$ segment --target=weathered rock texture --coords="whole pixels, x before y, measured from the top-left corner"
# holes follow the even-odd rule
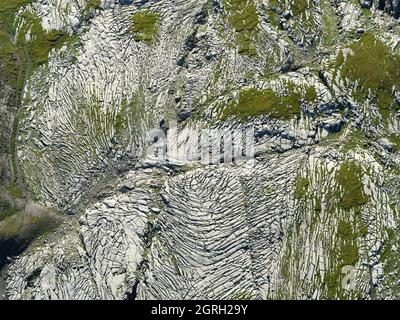
[[[68,41],[50,51],[48,60],[33,69],[24,88],[23,110],[17,144],[18,159],[28,190],[42,203],[67,215],[66,222],[54,232],[40,238],[7,267],[7,296],[12,299],[252,299],[398,298],[399,214],[399,127],[400,75],[398,1],[248,0],[218,0],[134,1],[130,4],[107,0],[97,1],[39,0],[22,8],[16,16],[17,34],[23,33],[27,44],[36,40],[28,35],[34,15],[44,31],[58,30],[68,34]],[[168,133],[177,119],[179,132],[191,132],[186,138],[194,144],[193,132],[206,128],[211,130],[209,141],[217,141],[219,133],[254,128],[255,158],[229,163],[195,163],[179,159],[160,164],[149,152],[159,141],[149,138],[149,130],[156,129]],[[140,28],[139,19],[145,19],[150,26]],[[203,147],[210,142],[199,141]]]

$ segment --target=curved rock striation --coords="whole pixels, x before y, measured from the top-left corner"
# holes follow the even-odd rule
[[[12,299],[363,299],[398,298],[399,196],[400,127],[399,123],[400,77],[398,1],[277,1],[257,0],[95,1],[39,0],[20,8],[16,15],[16,43],[23,44],[31,59],[28,78],[24,88],[17,143],[17,158],[29,191],[39,202],[62,212],[65,222],[53,232],[40,236],[23,254],[13,258],[7,268],[7,297]],[[49,45],[48,55],[37,49],[37,42]]]

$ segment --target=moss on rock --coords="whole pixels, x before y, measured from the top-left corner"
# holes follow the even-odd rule
[[[359,40],[349,46],[353,53],[349,53],[344,60],[343,53],[340,51],[337,57],[336,65],[341,66],[340,75],[352,81],[358,82],[361,87],[357,92],[358,101],[368,97],[370,90],[374,94],[379,111],[384,118],[388,117],[390,111],[399,109],[399,106],[395,99],[393,92],[393,88],[400,89],[400,56],[392,52],[389,46],[379,39],[372,33],[364,33]]]
[[[335,177],[340,187],[342,194],[339,204],[342,208],[347,210],[352,208],[358,210],[360,206],[368,202],[368,197],[364,194],[362,180],[361,182],[362,175],[361,168],[353,162],[350,162],[342,164]]]
[[[253,88],[245,89],[239,92],[239,97],[238,101],[230,104],[224,111],[222,117],[222,121],[232,115],[242,118],[245,118],[254,116],[267,115],[272,118],[287,120],[299,115],[301,111],[301,104],[300,106],[301,95],[296,92],[288,92],[285,94],[279,95],[270,89],[260,90]]]
[[[159,14],[149,11],[144,11],[136,13],[131,16],[131,20],[133,24],[131,28],[131,32],[133,33],[133,37],[135,41],[141,41],[150,42],[154,41],[158,31]]]
[[[223,2],[225,10],[227,11],[229,24],[235,29],[236,33],[236,38],[238,46],[238,54],[245,54],[251,56],[255,56],[257,53],[255,49],[252,45],[252,40],[256,33],[259,22],[259,18],[258,13],[256,7],[252,1],[232,0],[224,0]]]

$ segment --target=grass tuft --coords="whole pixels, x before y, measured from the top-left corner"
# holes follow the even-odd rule
[[[100,9],[101,4],[101,0],[88,0],[86,3],[84,10],[84,12],[89,12]]]
[[[132,15],[131,18],[133,25],[131,29],[135,41],[141,41],[150,42],[154,41],[157,33],[158,32],[159,14],[149,11],[142,11],[144,12],[139,12]]]
[[[310,182],[308,178],[306,177],[298,177],[295,182],[295,188],[294,195],[296,199],[299,199],[304,197],[310,184]]]
[[[317,93],[315,88],[311,86],[304,88],[298,86],[288,81],[285,85],[285,93],[279,94],[270,89],[260,90],[255,88],[245,89],[240,91],[238,101],[230,104],[224,109],[221,120],[225,120],[230,116],[235,116],[241,118],[245,118],[263,115],[267,115],[272,118],[287,120],[300,115],[301,111],[301,101],[311,103],[315,101],[317,97]]]
[[[223,3],[226,11],[228,15],[228,21],[231,26],[235,29],[236,33],[236,39],[238,46],[238,54],[244,54],[250,56],[255,56],[257,53],[255,49],[252,45],[252,39],[256,34],[259,23],[259,17],[255,6],[252,1],[232,0],[224,0]]]
[[[358,210],[360,206],[361,206],[368,202],[368,197],[364,194],[363,189],[363,185],[361,179],[362,174],[361,172],[361,168],[354,163],[351,162],[342,164],[335,177],[340,186],[343,193],[341,200],[339,204],[342,208],[348,210],[353,208]]]
[[[358,99],[365,99],[371,90],[375,96],[377,105],[381,115],[386,119],[392,110],[398,110],[399,106],[395,100],[393,92],[393,87],[400,89],[400,56],[392,53],[390,48],[384,43],[378,39],[371,33],[366,33],[361,36],[360,40],[351,45],[352,53],[347,55],[345,60],[342,52],[339,52],[336,63],[337,67],[341,66],[341,76],[357,82],[361,85],[361,90],[357,90],[356,95]]]

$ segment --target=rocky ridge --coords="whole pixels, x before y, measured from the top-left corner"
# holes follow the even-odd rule
[[[249,299],[398,298],[398,261],[399,161],[398,79],[399,5],[398,1],[228,1],[123,1],[77,2],[40,0],[21,8],[16,15],[17,33],[22,31],[28,43],[35,41],[34,26],[38,18],[44,31],[60,30],[70,37],[61,46],[50,51],[47,61],[34,69],[25,86],[17,149],[17,157],[28,189],[41,203],[70,215],[65,223],[53,233],[39,239],[7,267],[7,296],[12,299]],[[171,131],[176,120],[179,132],[208,129],[215,133],[254,128],[255,159],[231,163],[205,164],[178,162],[157,163],[148,153],[157,141],[147,139],[149,130]],[[211,135],[205,145],[220,137]]]

